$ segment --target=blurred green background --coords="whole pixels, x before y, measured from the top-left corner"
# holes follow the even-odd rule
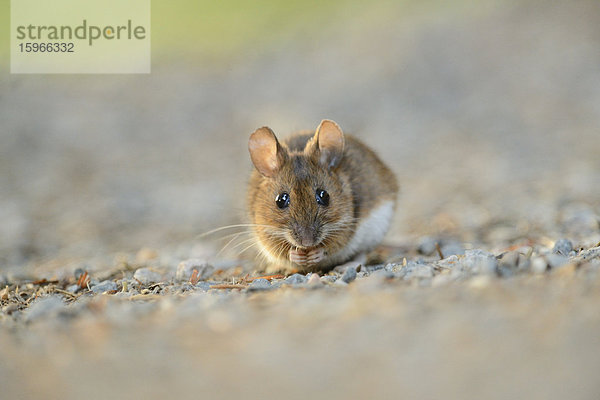
[[[410,0],[386,0],[369,3],[355,0],[337,0],[321,2],[315,0],[301,1],[294,0],[288,1],[263,0],[250,2],[241,0],[207,1],[178,0],[170,1],[151,1],[152,13],[152,41],[153,61],[160,63],[174,58],[201,59],[205,63],[238,59],[293,40],[317,40],[333,27],[344,26],[352,31],[363,30],[371,25],[397,23],[418,12],[445,9],[449,12],[460,12],[472,8],[468,1],[445,2],[437,0],[418,1]],[[9,55],[8,30],[10,23],[10,0],[2,0],[3,5],[0,11],[0,21],[3,25],[1,55]],[[486,0],[478,4],[478,8],[490,1]]]

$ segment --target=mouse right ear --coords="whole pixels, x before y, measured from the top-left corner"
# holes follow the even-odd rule
[[[322,165],[328,168],[335,168],[339,163],[342,158],[344,149],[345,141],[343,133],[340,127],[333,120],[323,120],[318,127],[314,137],[317,144],[320,155],[319,160]]]
[[[285,156],[284,150],[279,143],[275,135],[271,129],[267,127],[261,127],[251,134],[248,145],[249,150],[252,161],[257,170],[263,175],[267,177],[270,177],[274,175],[284,162]]]

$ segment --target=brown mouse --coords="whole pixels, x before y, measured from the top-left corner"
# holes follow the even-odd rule
[[[299,132],[281,143],[269,127],[258,128],[249,138],[249,152],[255,168],[250,178],[248,190],[248,207],[254,233],[260,251],[271,265],[271,270],[325,271],[373,250],[382,240],[390,225],[395,208],[398,186],[395,176],[370,147],[350,135],[345,135],[337,124],[330,120],[323,120],[314,132]]]

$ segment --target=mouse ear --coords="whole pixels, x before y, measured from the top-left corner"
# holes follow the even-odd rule
[[[332,168],[336,167],[343,157],[344,143],[345,142],[343,133],[340,127],[333,120],[323,120],[318,127],[315,134],[315,138],[319,151],[319,160],[322,165],[328,168]]]
[[[252,161],[257,170],[263,175],[267,177],[273,176],[281,166],[284,161],[285,154],[275,135],[271,129],[267,127],[261,127],[251,134],[248,145],[249,150]]]

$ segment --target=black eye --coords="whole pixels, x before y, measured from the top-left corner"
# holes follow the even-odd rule
[[[317,203],[323,206],[328,206],[329,204],[329,195],[326,191],[321,189],[317,189],[316,194],[316,199]]]
[[[285,192],[278,195],[275,200],[278,207],[281,209],[285,208],[289,206],[290,200],[288,193],[285,193]]]

